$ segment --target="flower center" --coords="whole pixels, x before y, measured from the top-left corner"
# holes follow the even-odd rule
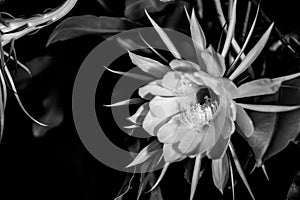
[[[203,126],[208,125],[214,117],[214,115],[217,111],[218,106],[219,104],[218,97],[211,89],[204,87],[205,88],[200,88],[198,92],[196,93],[196,97],[197,101],[194,102],[196,103],[190,104],[185,106],[182,113],[182,122],[188,126],[198,131],[200,133],[203,127]]]

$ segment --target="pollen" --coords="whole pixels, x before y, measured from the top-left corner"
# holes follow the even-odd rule
[[[209,125],[211,121],[212,121],[217,110],[218,104],[217,100],[213,101],[209,97],[205,96],[204,99],[205,102],[203,104],[197,103],[192,104],[190,105],[186,105],[183,110],[182,115],[182,122],[187,126],[196,130],[200,132],[201,131],[203,126],[205,125]]]

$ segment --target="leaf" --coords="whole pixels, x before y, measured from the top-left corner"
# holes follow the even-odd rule
[[[125,18],[109,17],[103,16],[99,17],[91,15],[84,15],[82,16],[78,16],[70,17],[66,19],[57,26],[51,35],[47,42],[47,46],[54,43],[59,41],[63,41],[87,35],[101,35],[99,36],[115,34],[125,30],[135,28],[141,25]]]
[[[242,61],[241,63],[234,72],[230,75],[229,79],[232,80],[233,80],[247,69],[255,60],[263,49],[265,45],[268,40],[272,29],[274,25],[274,23],[273,22],[270,26],[257,43],[250,51]]]
[[[145,14],[144,10],[146,10],[150,13],[154,13],[162,11],[167,5],[175,2],[163,2],[159,0],[126,0],[125,3],[125,8],[124,15],[128,18],[132,20],[137,20],[142,18],[146,15]]]
[[[132,63],[139,67],[141,70],[154,76],[158,78],[162,78],[166,73],[170,71],[169,67],[166,66],[155,60],[145,57],[137,55],[129,51],[130,52],[128,52],[131,59]]]
[[[158,151],[159,151],[160,143],[156,140],[155,140],[147,146],[141,150],[131,163],[127,166],[126,167],[126,168],[134,166],[142,163],[152,156],[152,155]]]
[[[252,148],[255,155],[256,161],[258,167],[262,165],[265,161],[281,151],[290,143],[288,142],[295,140],[299,134],[300,130],[300,109],[295,110],[282,113],[269,113],[251,112],[249,113],[254,125],[254,132],[251,137],[247,140],[249,144]],[[265,97],[260,100],[265,102],[276,101],[281,104],[299,104],[300,92],[298,88],[300,84],[300,79],[296,79],[285,83],[285,87],[282,87],[279,92],[269,98]]]
[[[174,45],[173,43],[168,36],[163,30],[163,29],[159,27],[157,23],[151,18],[147,11],[145,11],[146,14],[152,25],[155,29],[167,47],[172,55],[176,58],[179,59],[181,59],[181,57],[178,51]]]
[[[229,176],[229,165],[228,156],[225,154],[222,158],[214,160],[212,160],[212,172],[213,180],[215,185],[219,190],[222,194],[225,186],[228,180]]]

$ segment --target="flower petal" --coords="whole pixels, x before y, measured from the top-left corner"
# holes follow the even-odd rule
[[[115,107],[122,106],[126,105],[139,104],[143,102],[143,100],[139,98],[135,98],[131,99],[125,100],[118,102],[106,105],[104,105],[102,106],[109,107]]]
[[[221,134],[225,139],[228,138],[234,133],[235,129],[235,125],[233,120],[228,116],[226,116],[225,121],[222,132],[221,133]]]
[[[179,142],[190,130],[191,129],[187,127],[182,124],[179,118],[180,114],[176,116],[172,117],[167,123],[160,128],[157,134],[158,140],[163,143],[169,143],[173,144]]]
[[[250,51],[246,56],[241,63],[234,72],[230,75],[229,79],[232,80],[233,80],[247,69],[254,61],[260,53],[264,47],[266,43],[267,42],[274,24],[273,22],[270,26],[257,43]]]
[[[157,23],[151,18],[146,10],[145,11],[145,12],[148,18],[155,29],[167,47],[174,57],[178,59],[181,59],[181,57],[178,51],[170,39],[167,35],[163,30],[163,29],[159,27]]]
[[[181,97],[171,97],[167,98],[156,96],[151,100],[149,104],[150,106],[150,110],[155,117],[162,118],[166,118],[179,112],[180,110],[180,105],[181,101],[185,101],[183,100],[187,98]]]
[[[222,83],[227,93],[230,97],[232,99],[236,98],[240,96],[240,92],[236,86],[233,82],[227,79],[222,79]]]
[[[198,148],[205,137],[205,134],[197,133],[192,130],[190,131],[184,135],[179,143],[178,148],[183,154],[188,155],[194,153],[195,150]]]
[[[140,151],[134,159],[126,168],[134,166],[142,163],[152,156],[155,153],[161,149],[159,149],[157,148],[161,145],[160,144],[157,140],[155,140]]]
[[[215,130],[215,128],[212,124],[208,129],[206,135],[205,139],[204,139],[195,153],[200,154],[206,151],[214,145],[216,141]]]
[[[215,160],[213,159],[219,159],[223,156],[224,156],[225,153],[229,143],[230,139],[230,137],[226,138],[226,139],[223,137],[219,137],[219,138],[217,142],[214,146],[207,154],[208,158]]]
[[[204,33],[196,17],[194,9],[193,8],[191,17],[190,26],[191,36],[194,44],[197,51],[197,49],[201,51],[205,50],[206,46],[206,41]]]
[[[260,105],[248,104],[238,103],[236,104],[246,109],[262,112],[284,112],[294,110],[298,108],[300,108],[300,106],[288,106],[272,105]]]
[[[247,137],[249,137],[253,134],[254,130],[254,126],[252,121],[251,119],[243,108],[239,105],[237,105],[237,117],[236,122],[238,126],[241,130],[243,134]]]
[[[212,126],[214,127],[215,131],[215,141],[217,141],[221,134],[225,123],[227,113],[227,109],[228,109],[226,106],[221,104],[219,109],[221,110],[219,112],[213,121],[212,122]]]
[[[145,57],[137,55],[128,51],[129,55],[131,59],[132,63],[139,67],[141,70],[154,76],[158,78],[162,78],[166,73],[170,71],[170,69],[166,66],[155,60]]]
[[[229,49],[234,33],[236,21],[236,8],[237,0],[235,0],[233,5],[232,12],[229,25],[228,28],[227,36],[225,40],[224,46],[221,54],[222,56],[222,57],[226,58],[225,57]]]
[[[206,66],[206,69],[209,74],[214,77],[222,77],[224,74],[226,69],[225,64],[224,58],[222,56],[215,52],[215,51],[211,45],[206,49],[206,50],[201,53],[201,55],[203,59]]]
[[[173,146],[175,145],[173,144],[164,144],[163,149],[163,155],[166,163],[167,162],[172,162],[179,161],[177,160],[187,157],[183,155],[175,150]]]
[[[151,83],[139,88],[139,96],[143,98],[148,99],[149,94],[150,95],[157,96],[174,96],[174,93],[170,91],[170,90],[159,85],[155,83]]]
[[[159,118],[153,115],[151,111],[149,111],[145,118],[144,118],[142,126],[144,130],[148,132],[150,135],[154,136],[156,135],[158,130],[168,119],[163,118]]]
[[[201,69],[199,67],[197,64],[190,61],[174,59],[174,60],[171,61],[170,64],[169,64],[172,70],[183,72],[195,72]]]
[[[193,9],[191,18],[190,23],[190,29],[191,35],[195,49],[197,57],[199,64],[199,68],[204,71],[206,72],[207,70],[203,59],[201,55],[202,52],[205,51],[206,47],[206,41],[204,33],[196,17],[194,9]]]
[[[285,81],[296,78],[296,77],[300,76],[300,73],[296,73],[294,74],[277,78],[273,79],[267,79],[267,78],[256,80],[249,82],[245,83],[238,87],[239,95],[237,98],[249,97],[263,95],[272,94],[278,91],[283,81]]]
[[[162,81],[162,85],[167,88],[171,90],[176,90],[179,83],[179,82],[182,78],[180,74],[176,72],[169,72],[163,77]]]
[[[222,194],[225,186],[228,180],[229,176],[229,163],[228,156],[225,154],[222,158],[214,160],[212,160],[212,172],[213,180],[215,185],[219,190]]]

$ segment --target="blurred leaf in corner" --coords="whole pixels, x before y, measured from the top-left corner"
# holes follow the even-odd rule
[[[116,34],[122,31],[134,28],[140,27],[142,25],[138,23],[125,18],[111,17],[107,17],[103,16],[99,17],[91,15],[85,15],[72,17],[66,19],[57,26],[51,35],[47,43],[49,45],[59,41],[63,41],[87,35],[95,35],[104,36]]]
[[[300,170],[295,176],[293,182],[290,187],[289,192],[288,190],[287,200],[296,200],[300,199]]]

